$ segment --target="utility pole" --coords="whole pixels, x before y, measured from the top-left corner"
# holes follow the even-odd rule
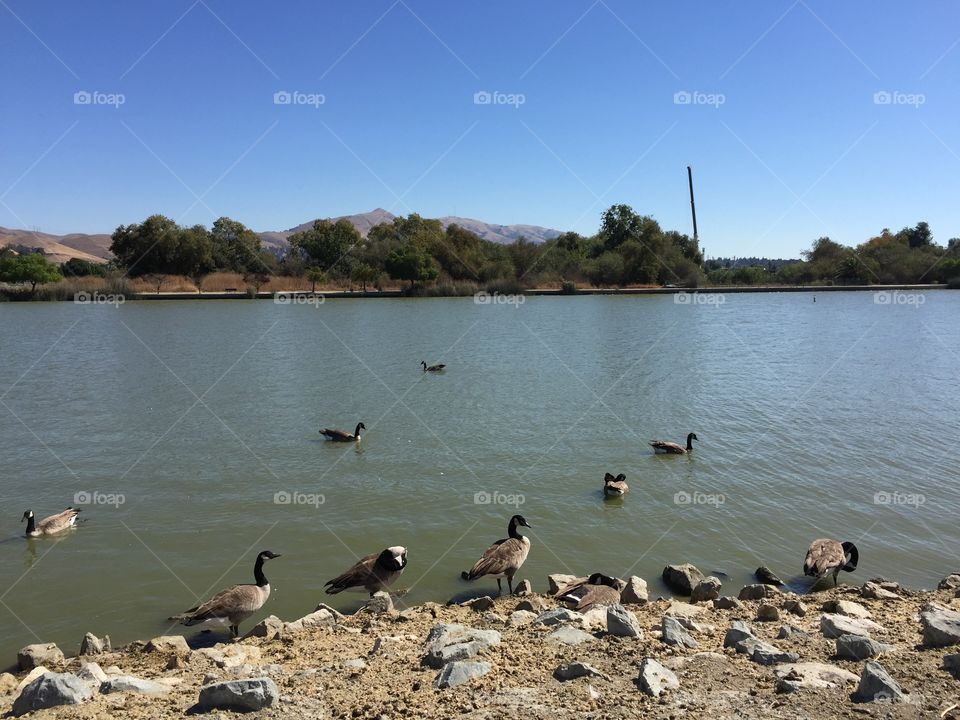
[[[698,234],[693,186],[692,174],[692,170],[691,166],[687,166],[690,198],[693,227],[693,238],[696,243],[698,240]]]

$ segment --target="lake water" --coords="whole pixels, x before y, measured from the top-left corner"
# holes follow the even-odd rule
[[[639,574],[661,595],[660,572],[666,563],[692,562],[705,571],[725,571],[725,592],[736,593],[760,563],[796,583],[808,542],[822,536],[857,542],[862,555],[858,571],[841,578],[858,583],[877,575],[926,588],[960,565],[957,555],[960,475],[954,443],[960,433],[960,292],[934,291],[878,303],[871,292],[731,294],[679,304],[670,296],[528,298],[520,305],[477,305],[470,299],[329,300],[320,306],[275,304],[269,301],[151,301],[113,307],[58,303],[0,304],[0,489],[3,511],[0,568],[0,667],[14,661],[17,647],[49,640],[74,653],[85,631],[110,635],[117,644],[167,631],[166,618],[233,582],[251,582],[255,552],[268,548],[284,555],[266,566],[274,592],[265,610],[290,620],[326,601],[344,610],[358,606],[358,595],[324,596],[321,586],[360,556],[397,543],[409,547],[409,565],[397,587],[409,589],[402,602],[443,601],[459,593],[496,591],[492,578],[464,584],[458,577],[505,528],[517,506],[533,527],[530,557],[520,574],[544,591],[548,572]],[[83,524],[60,539],[24,540],[19,519],[28,507],[42,518],[81,501]],[[653,456],[646,441],[661,438],[681,442],[691,430],[701,439],[691,456]],[[322,442],[319,427],[353,428],[362,419],[369,430],[359,446]],[[625,473],[631,490],[622,502],[603,501],[604,472]],[[440,376],[420,372],[420,360],[448,365]]]

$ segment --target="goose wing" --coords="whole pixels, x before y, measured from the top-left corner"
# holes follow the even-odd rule
[[[240,614],[250,614],[262,607],[265,599],[262,589],[255,585],[249,584],[239,584],[224,589],[205,602],[171,618],[189,626],[206,621],[229,617]]]
[[[605,585],[589,585],[587,591],[583,594],[578,603],[575,610],[579,612],[585,612],[596,606],[607,605],[612,605],[620,603],[620,592],[615,588]]]
[[[80,511],[69,507],[62,512],[43,519],[37,525],[37,529],[43,534],[50,534],[62,531],[70,527],[76,522],[76,518]]]
[[[686,452],[684,447],[676,443],[662,440],[654,440],[649,443],[652,448],[673,453],[682,454]]]
[[[575,580],[560,588],[553,595],[554,598],[562,598],[562,597],[578,591],[586,585],[588,578],[589,577],[586,576],[575,579]],[[577,597],[573,598],[579,600],[580,593],[577,593]]]
[[[467,573],[468,579],[472,579],[486,575],[501,575],[511,570],[516,570],[524,561],[529,550],[529,544],[523,540],[519,540],[515,538],[509,538],[499,541],[486,550],[481,557]]]
[[[354,435],[341,430],[331,429],[324,429],[319,432],[325,436],[332,440],[339,441],[350,441],[354,439]]]
[[[353,587],[364,587],[373,576],[378,553],[374,553],[363,557],[346,571],[332,580],[327,581],[324,585],[326,594],[335,594]]]
[[[843,546],[839,542],[829,539],[818,539],[813,541],[807,552],[804,563],[804,574],[809,576],[822,577],[835,568],[842,566],[845,562]]]

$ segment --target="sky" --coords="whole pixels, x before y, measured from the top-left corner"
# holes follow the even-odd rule
[[[849,245],[925,219],[939,243],[960,235],[960,1],[786,0],[671,2],[612,0],[365,0],[361,2],[209,0],[140,1],[0,0],[0,226],[56,233],[107,232],[159,212],[188,225],[230,216],[259,231],[286,229],[312,219],[384,208],[397,214],[458,215],[504,224],[526,223],[593,234],[606,207],[623,202],[667,227],[692,234],[686,168],[693,166],[700,241],[709,256],[795,257],[821,235]]]

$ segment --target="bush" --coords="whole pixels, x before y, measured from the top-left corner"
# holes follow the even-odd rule
[[[575,282],[566,280],[561,283],[560,294],[565,295],[571,295],[576,294],[577,290]]]
[[[960,277],[956,277],[947,281],[947,287],[950,289],[960,289]]]

